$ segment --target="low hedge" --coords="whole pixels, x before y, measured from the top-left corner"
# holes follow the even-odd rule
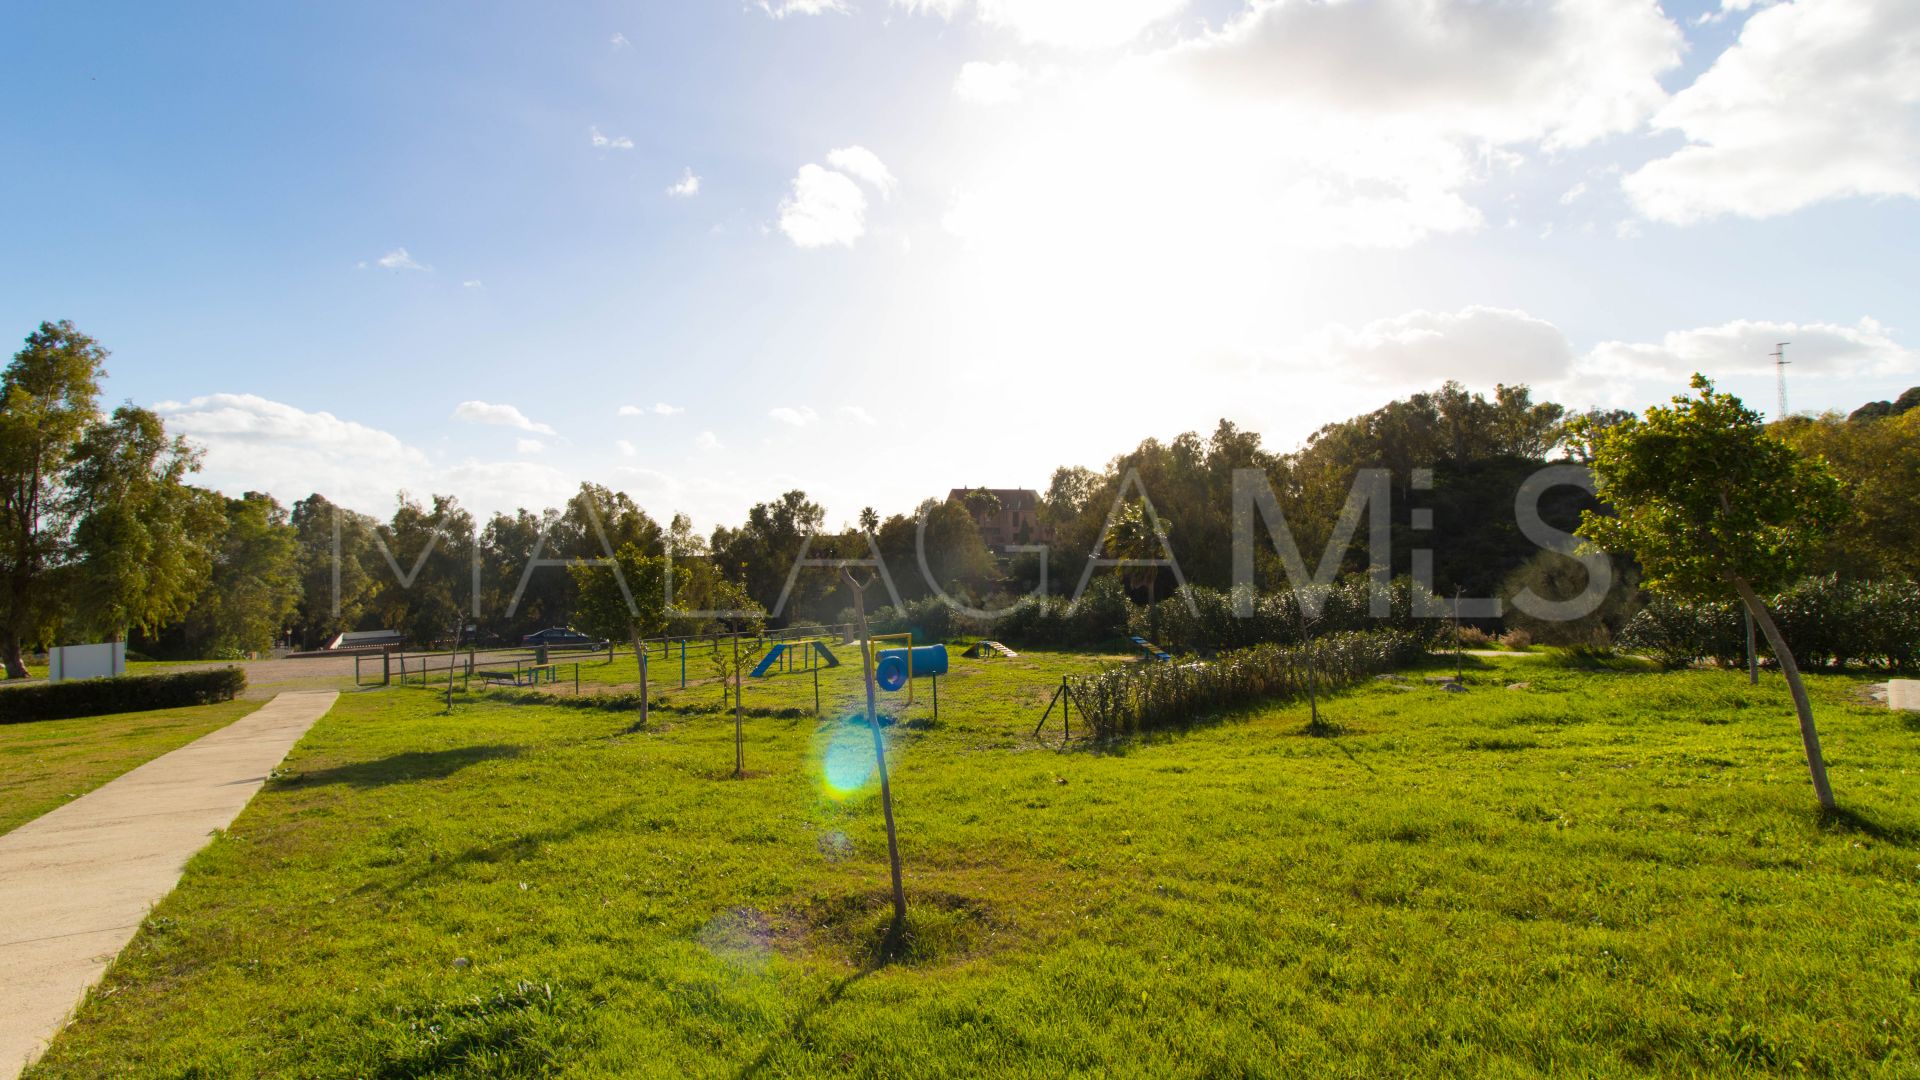
[[[0,689],[0,724],[83,717],[201,705],[231,700],[247,685],[244,672],[234,667],[172,673],[92,679]]]

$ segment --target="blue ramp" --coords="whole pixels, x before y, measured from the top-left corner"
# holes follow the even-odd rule
[[[831,668],[839,666],[839,660],[823,641],[814,641],[814,647],[818,654],[824,661],[826,667]]]
[[[763,677],[768,671],[779,659],[787,647],[783,644],[778,644],[771,647],[767,654],[750,673],[751,677]]]

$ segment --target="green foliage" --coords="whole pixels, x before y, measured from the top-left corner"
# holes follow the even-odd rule
[[[202,705],[232,700],[246,685],[245,673],[237,666],[163,674],[124,676],[18,687],[0,691],[0,725]]]
[[[128,629],[153,630],[183,615],[208,582],[216,545],[226,523],[222,496],[184,485],[185,476],[199,467],[199,454],[180,437],[167,438],[161,418],[147,410],[122,405],[107,421],[90,426],[79,442],[68,477],[76,520],[67,594],[67,634],[118,641]]]
[[[1229,710],[1270,701],[1305,698],[1310,677],[1319,693],[1418,662],[1425,652],[1422,640],[1405,632],[1375,632],[1319,635],[1308,645],[1262,645],[1231,651],[1205,663],[1136,663],[1112,666],[1094,675],[1068,679],[1075,700],[1098,737],[1113,738],[1161,728],[1184,726]]]
[[[1804,456],[1766,430],[1757,414],[1698,374],[1691,381],[1697,396],[1674,398],[1672,407],[1651,407],[1644,416],[1598,429],[1576,421],[1572,434],[1589,448],[1599,495],[1613,510],[1612,516],[1590,511],[1582,517],[1579,534],[1603,549],[1633,552],[1641,565],[1647,587],[1679,597],[1707,598],[1729,596],[1736,578],[1760,589],[1774,589],[1793,579],[1819,544],[1849,514],[1841,484],[1820,461]]]
[[[215,542],[210,576],[173,636],[169,651],[194,658],[238,658],[246,653],[268,651],[293,615],[300,598],[300,541],[283,508],[269,495],[249,491],[240,499],[224,499],[224,529]]]
[[[651,638],[663,634],[667,629],[666,578],[669,563],[665,556],[649,556],[631,542],[616,552],[613,566],[579,563],[569,567],[576,594],[573,609],[574,627],[601,640],[630,642],[636,638]]]
[[[1143,614],[1132,621],[1135,629],[1144,633],[1151,620],[1156,642],[1169,649],[1204,652],[1243,648],[1269,643],[1294,644],[1302,640],[1298,597],[1292,588],[1245,594],[1251,613],[1247,618],[1236,615],[1235,594],[1198,586],[1188,586],[1157,605],[1150,621]],[[1365,574],[1348,575],[1330,587],[1311,587],[1310,606],[1317,603],[1319,612],[1307,629],[1313,634],[1393,629],[1427,643],[1452,624],[1441,619],[1421,616],[1419,610],[1436,611],[1439,601],[1405,576],[1388,582],[1388,614],[1382,618],[1372,616],[1372,584]]]
[[[1509,575],[1499,590],[1504,602],[1504,623],[1508,628],[1527,634],[1530,640],[1546,645],[1571,646],[1615,639],[1640,604],[1639,571],[1628,559],[1612,556],[1613,571],[1608,590],[1596,609],[1577,619],[1552,620],[1533,617],[1512,602],[1514,597],[1528,590],[1541,599],[1552,603],[1580,598],[1588,585],[1588,574],[1578,559],[1543,549]]]
[[[1920,579],[1920,409],[1910,409],[1873,422],[1843,422],[1834,414],[1815,418],[1796,416],[1770,426],[1769,431],[1807,455],[1820,458],[1845,482],[1856,520],[1833,534],[1817,564],[1820,569],[1838,571],[1851,577]]]
[[[1805,579],[1764,600],[1799,660],[1810,665],[1912,668],[1920,663],[1920,587],[1911,582],[1858,582],[1829,576]],[[1745,662],[1744,626],[1739,607],[1734,601],[1686,600],[1655,596],[1629,621],[1619,641],[1623,647],[1642,652],[1669,667],[1685,666],[1701,659],[1732,667]],[[1764,641],[1758,642],[1762,657],[1769,654]]]

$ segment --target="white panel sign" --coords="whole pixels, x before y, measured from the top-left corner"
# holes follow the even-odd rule
[[[80,679],[119,676],[125,673],[125,641],[109,643],[55,647],[49,650],[49,682],[55,683]]]

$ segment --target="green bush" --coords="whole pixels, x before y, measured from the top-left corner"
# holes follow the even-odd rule
[[[0,724],[74,718],[209,704],[231,700],[247,685],[243,671],[230,667],[174,673],[94,679],[0,689]]]
[[[1830,576],[1806,579],[1765,600],[1796,659],[1806,668],[1859,666],[1913,667],[1920,659],[1920,587],[1910,582],[1856,582]],[[1691,603],[1656,596],[1629,621],[1620,641],[1624,647],[1644,653],[1668,666],[1684,666],[1700,659],[1731,667],[1745,662],[1744,623],[1739,605],[1731,601]],[[1763,637],[1756,642],[1763,656],[1768,651]]]
[[[1227,652],[1208,663],[1137,663],[1110,667],[1094,675],[1067,679],[1074,699],[1097,737],[1111,738],[1159,728],[1180,726],[1224,710],[1268,700],[1305,697],[1310,669],[1318,691],[1322,692],[1417,662],[1426,654],[1423,638],[1398,630],[1366,633],[1340,633],[1314,639],[1309,646],[1268,644]]]

